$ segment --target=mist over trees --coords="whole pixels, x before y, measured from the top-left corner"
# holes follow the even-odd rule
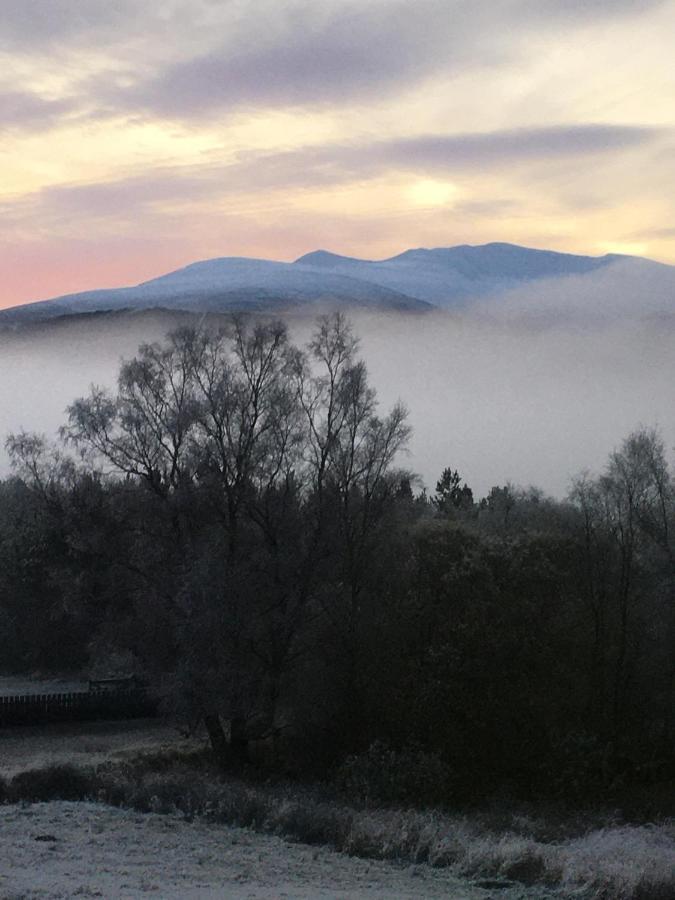
[[[305,350],[291,344],[283,324],[236,321],[218,333],[182,327],[161,343],[141,346],[136,357],[121,366],[116,394],[97,389],[71,404],[60,449],[24,432],[7,440],[16,475],[0,483],[0,644],[5,671],[84,669],[116,650],[130,655],[138,671],[186,726],[205,725],[215,752],[226,762],[243,761],[263,742],[269,759],[288,770],[323,772],[344,761],[403,759],[434,774],[439,798],[475,794],[504,783],[571,793],[672,775],[675,720],[675,486],[659,434],[640,428],[612,453],[601,476],[581,476],[564,502],[502,484],[478,499],[449,461],[429,499],[412,473],[397,467],[411,432],[402,404],[381,414],[351,327],[339,314],[320,320]]]

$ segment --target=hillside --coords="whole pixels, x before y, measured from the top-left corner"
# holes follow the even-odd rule
[[[599,257],[582,256],[528,248],[505,243],[492,243],[479,246],[462,245],[449,248],[426,249],[422,248],[407,250],[396,256],[380,261],[359,260],[319,251],[305,255],[296,261],[296,265],[317,267],[327,274],[338,273],[369,281],[382,287],[393,287],[407,294],[443,307],[464,306],[467,301],[512,289],[520,284],[540,279],[589,274],[605,268],[626,257],[611,255]]]
[[[590,297],[607,281],[607,276],[618,275],[618,283],[638,295],[648,285],[648,312],[672,312],[675,301],[675,268],[639,258],[609,254],[601,257],[582,256],[521,247],[503,242],[483,245],[430,249],[411,249],[383,261],[349,258],[318,249],[290,263],[235,257],[225,257],[198,262],[134,286],[117,289],[87,291],[0,311],[0,325],[55,318],[63,315],[105,310],[161,308],[202,312],[260,311],[277,313],[293,309],[313,310],[339,308],[374,311],[425,312],[434,306],[454,310],[463,309],[537,285],[562,287],[570,285]]]

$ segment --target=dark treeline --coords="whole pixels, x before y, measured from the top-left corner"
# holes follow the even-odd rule
[[[673,481],[658,434],[644,429],[629,436],[598,477],[579,479],[565,502],[502,485],[478,500],[456,471],[443,471],[433,497],[427,497],[411,474],[394,466],[410,435],[403,406],[381,415],[349,325],[340,315],[321,320],[306,351],[292,346],[282,325],[235,322],[224,332],[181,329],[122,365],[115,395],[96,389],[70,406],[61,449],[27,433],[9,437],[15,475],[0,484],[0,648],[5,672],[60,671],[89,667],[116,653],[127,653],[170,711],[188,725],[205,724],[214,750],[223,760],[247,758],[252,743],[265,741],[270,758],[295,772],[323,772],[349,757],[352,764],[428,766],[440,800],[514,783],[524,790],[603,791],[619,783],[659,781],[672,775],[675,722],[675,511]]]

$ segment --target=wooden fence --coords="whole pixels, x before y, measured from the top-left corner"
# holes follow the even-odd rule
[[[156,712],[156,704],[142,688],[135,687],[110,691],[89,691],[8,696],[0,696],[0,726],[41,724],[53,722],[78,721],[97,719],[120,719],[153,716]]]

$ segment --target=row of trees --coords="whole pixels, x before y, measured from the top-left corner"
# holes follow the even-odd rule
[[[184,722],[205,724],[217,754],[245,757],[251,740],[264,738],[274,744],[277,758],[300,769],[325,767],[378,741],[439,754],[460,785],[556,778],[605,784],[619,777],[659,777],[673,762],[675,691],[675,509],[673,481],[658,434],[643,429],[628,437],[601,477],[580,479],[564,503],[508,487],[495,488],[478,503],[457,473],[446,469],[431,500],[395,462],[410,435],[403,406],[381,416],[350,326],[340,315],[321,320],[307,349],[293,347],[283,325],[237,322],[219,334],[183,328],[122,366],[115,395],[98,389],[72,405],[62,436],[70,454],[33,435],[18,434],[7,441],[17,474],[0,485],[0,640],[5,666],[18,670],[89,666],[112,649],[126,652]]]

